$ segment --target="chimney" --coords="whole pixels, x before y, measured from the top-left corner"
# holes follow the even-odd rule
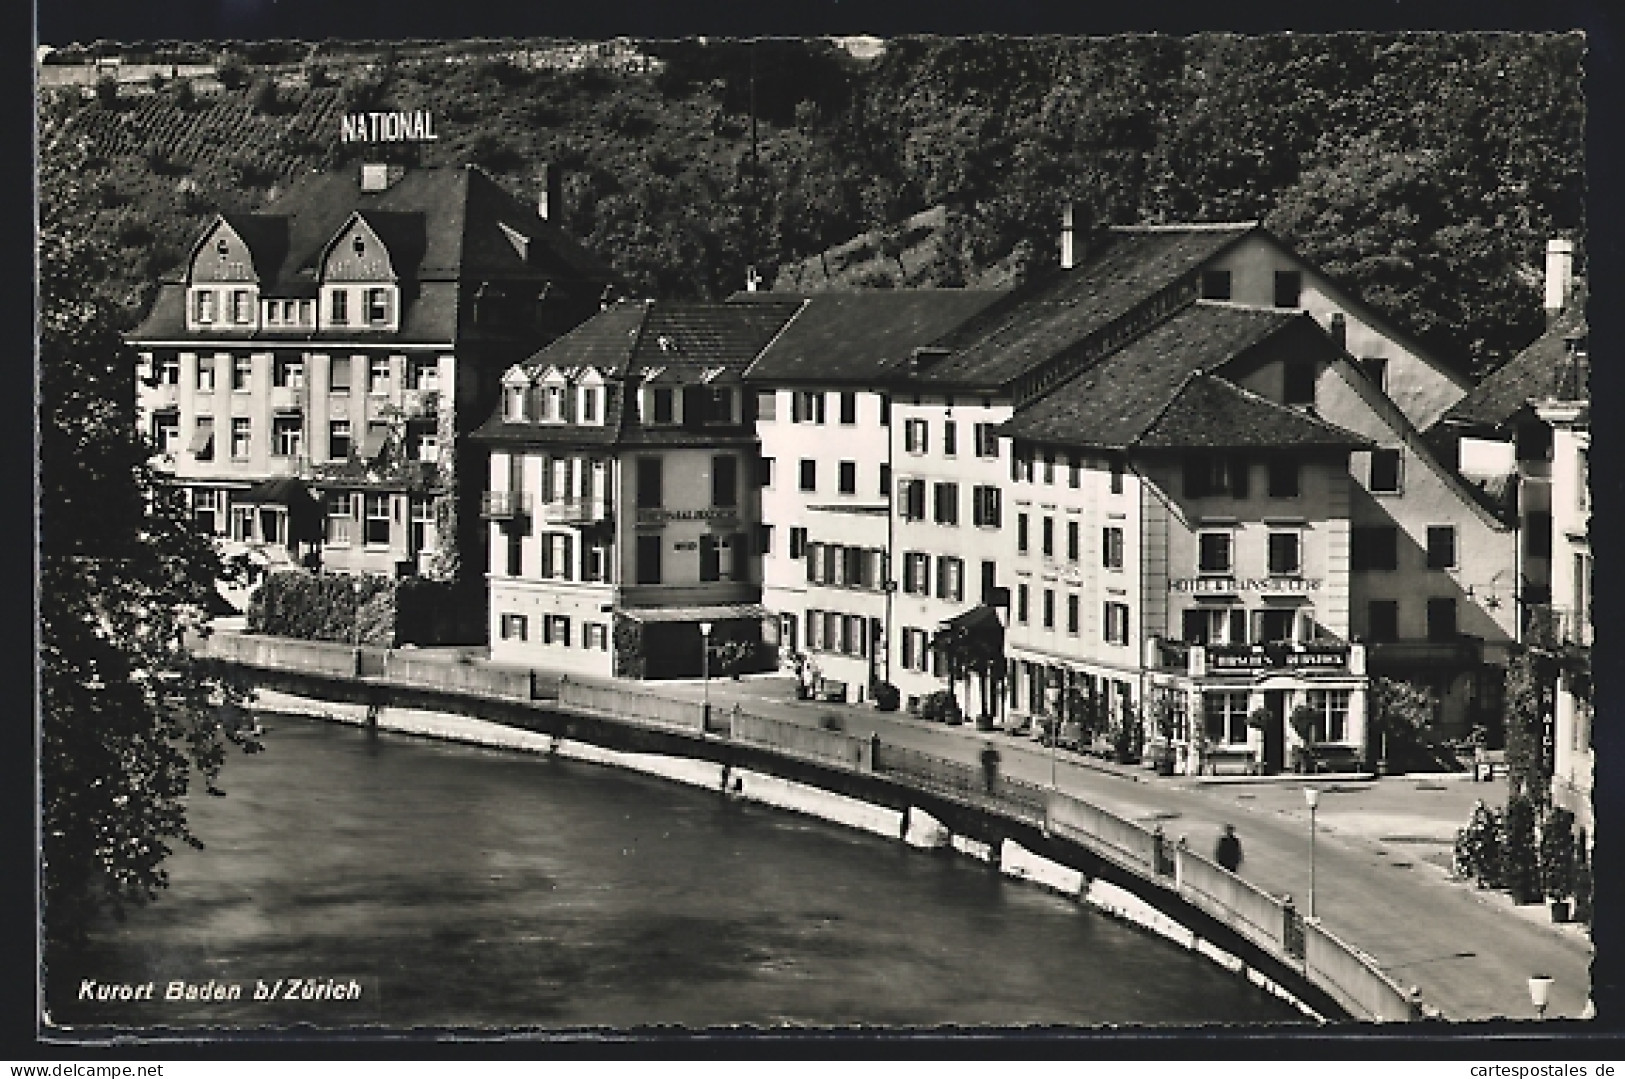
[[[401,179],[405,172],[405,167],[399,164],[377,163],[362,163],[360,183],[362,192],[383,192]]]
[[[538,180],[540,189],[538,195],[538,215],[545,220],[553,220],[563,213],[562,182],[562,170],[554,165],[545,163],[539,166]]]
[[[1068,201],[1063,205],[1060,240],[1060,265],[1063,270],[1070,270],[1075,266],[1074,229],[1074,210],[1072,202]]]
[[[1544,305],[1548,323],[1554,320],[1567,307],[1572,283],[1573,257],[1573,241],[1563,238],[1552,238],[1547,246],[1545,280],[1545,298]]]

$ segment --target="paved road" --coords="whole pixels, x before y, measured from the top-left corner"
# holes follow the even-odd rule
[[[1419,856],[1431,852],[1439,861],[1455,828],[1465,821],[1475,796],[1494,804],[1504,800],[1504,789],[1457,780],[1390,779],[1373,782],[1323,780],[1315,849],[1315,912],[1331,932],[1369,954],[1402,985],[1421,987],[1425,1000],[1452,1019],[1533,1018],[1526,980],[1534,972],[1554,976],[1549,1017],[1578,1017],[1588,1000],[1592,949],[1581,930],[1550,925],[1543,907],[1515,909],[1506,897],[1451,880],[1444,868]],[[1061,790],[1146,826],[1161,822],[1170,836],[1185,835],[1198,851],[1210,851],[1224,823],[1234,822],[1245,846],[1241,875],[1274,894],[1289,894],[1307,912],[1310,888],[1308,814],[1298,782],[1208,783],[1091,763],[1065,751],[1055,755],[1028,739],[930,723],[861,706],[822,705],[788,700],[785,680],[765,678],[729,682],[661,684],[664,691],[695,700],[707,692],[715,706],[734,704],[776,718],[817,725],[828,715],[840,716],[848,733],[877,732],[890,743],[973,764],[985,740],[996,741],[1006,774],[1047,786],[1053,771]]]

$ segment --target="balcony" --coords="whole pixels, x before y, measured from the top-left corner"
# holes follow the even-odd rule
[[[569,499],[540,503],[537,515],[544,523],[566,525],[583,525],[605,522],[611,518],[613,508],[605,498]]]
[[[511,520],[528,516],[531,511],[531,501],[528,493],[508,491],[489,491],[483,493],[481,513],[482,518],[488,520]]]
[[[1591,623],[1585,612],[1570,608],[1541,604],[1528,606],[1525,616],[1524,640],[1532,647],[1550,650],[1573,646],[1589,647],[1591,643]]]

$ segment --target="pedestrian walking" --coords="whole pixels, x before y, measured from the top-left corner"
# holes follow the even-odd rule
[[[1243,857],[1240,841],[1232,825],[1225,823],[1223,833],[1218,840],[1215,850],[1215,859],[1223,868],[1232,873],[1237,873]]]
[[[986,790],[990,794],[994,794],[998,773],[1000,758],[999,752],[991,742],[986,742],[980,756]]]

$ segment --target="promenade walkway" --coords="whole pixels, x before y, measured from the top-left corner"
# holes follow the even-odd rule
[[[1314,912],[1334,934],[1359,946],[1401,985],[1420,987],[1425,1001],[1451,1019],[1533,1019],[1526,978],[1540,972],[1554,978],[1547,1018],[1578,1018],[1587,1006],[1593,948],[1582,927],[1553,925],[1544,906],[1516,907],[1504,893],[1483,891],[1451,878],[1447,865],[1454,833],[1469,817],[1474,800],[1504,804],[1504,783],[1477,783],[1447,774],[1368,779],[1317,777],[1322,794],[1316,816]],[[814,726],[838,715],[848,733],[879,732],[887,741],[972,765],[989,739],[999,748],[1005,773],[1038,784],[1056,783],[1063,791],[1150,828],[1160,822],[1171,839],[1182,836],[1200,853],[1209,854],[1225,822],[1235,825],[1245,847],[1240,875],[1275,895],[1290,894],[1306,914],[1310,904],[1309,814],[1297,776],[1248,781],[1161,777],[1139,767],[1119,766],[1064,750],[1054,753],[1030,739],[878,712],[868,705],[834,705],[795,701],[789,678],[769,676],[730,681],[656,684],[663,693],[695,699],[708,694],[715,709],[738,704],[755,713]]]

